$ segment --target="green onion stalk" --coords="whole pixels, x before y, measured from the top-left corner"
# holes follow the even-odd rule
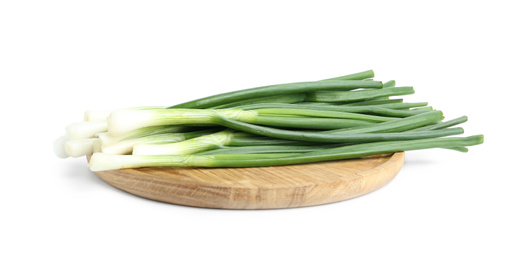
[[[395,117],[390,117],[335,111],[307,110],[295,109],[264,109],[246,110],[234,109],[221,109],[217,110],[209,109],[165,109],[143,110],[132,110],[118,111],[111,114],[108,118],[108,133],[113,136],[118,136],[123,135],[140,128],[167,125],[187,125],[200,126],[223,125],[227,122],[221,119],[234,119],[238,121],[253,124],[259,124],[282,127],[295,127],[317,129],[325,129],[346,128],[366,125],[370,122],[383,122],[398,119]]]
[[[476,136],[462,137],[436,138],[416,140],[378,142],[359,144],[304,153],[293,155],[286,154],[282,157],[259,159],[238,159],[238,154],[206,155],[185,155],[181,156],[175,155],[113,155],[101,153],[96,153],[91,157],[90,164],[91,171],[104,171],[125,168],[134,168],[155,166],[162,167],[204,167],[208,168],[215,167],[258,167],[277,166],[297,164],[313,163],[331,160],[340,160],[358,158],[366,156],[387,153],[425,149],[452,147],[463,147],[477,145],[483,143],[483,135],[474,135]]]
[[[383,83],[379,81],[349,80],[329,80],[327,81],[301,82],[275,85],[253,88],[225,93],[187,102],[169,107],[170,108],[208,108],[225,104],[226,103],[238,102],[243,100],[265,96],[281,95],[285,94],[302,93],[317,91],[324,91],[347,90],[366,88],[375,88],[379,89],[383,87]]]

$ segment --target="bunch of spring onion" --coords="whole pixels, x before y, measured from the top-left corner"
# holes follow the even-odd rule
[[[111,111],[85,111],[85,121],[66,126],[66,134],[55,141],[55,152],[60,158],[90,156],[90,169],[94,171],[157,166],[166,167],[255,167],[288,165],[357,158],[367,156],[420,149],[443,148],[464,152],[469,151],[466,147],[483,143],[483,135],[456,137],[451,136],[463,134],[463,129],[456,126],[467,121],[466,116],[444,121],[443,113],[430,107],[427,102],[407,103],[400,96],[414,94],[413,87],[396,86],[395,80],[384,82],[373,80],[374,74],[372,70],[319,81],[282,84],[247,89],[215,95],[168,107],[142,107],[128,108]]]

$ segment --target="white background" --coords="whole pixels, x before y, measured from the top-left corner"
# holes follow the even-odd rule
[[[525,30],[527,19],[519,1],[279,1],[27,1],[0,1],[1,163],[0,259],[11,259],[526,259],[527,234],[525,148],[524,110],[527,66]],[[398,85],[413,85],[417,93],[407,97],[408,101],[427,101],[450,119],[467,114],[466,135],[485,134],[485,144],[473,148],[466,154],[445,150],[408,151],[404,168],[391,183],[376,192],[349,201],[314,207],[280,210],[243,211],[202,209],[167,204],[146,200],[115,189],[90,172],[84,158],[60,160],[52,152],[51,141],[63,134],[65,125],[82,120],[84,110],[150,105],[170,105],[213,94],[262,85],[329,78],[369,69],[375,70],[377,80],[397,80]]]

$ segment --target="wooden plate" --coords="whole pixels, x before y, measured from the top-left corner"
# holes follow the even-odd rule
[[[249,168],[178,168],[154,167],[94,172],[97,176],[114,187],[138,196],[158,201],[182,205],[210,208],[237,209],[257,209],[288,208],[318,205],[351,199],[368,193],[377,190],[392,180],[400,170],[404,162],[404,152],[367,158],[288,166]]]

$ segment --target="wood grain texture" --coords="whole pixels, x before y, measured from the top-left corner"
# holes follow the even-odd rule
[[[248,168],[178,168],[154,167],[94,172],[97,176],[114,187],[138,196],[162,202],[198,207],[232,209],[257,209],[288,208],[318,205],[351,199],[368,193],[377,190],[392,180],[400,170],[404,162],[404,152],[368,158],[288,166]]]

